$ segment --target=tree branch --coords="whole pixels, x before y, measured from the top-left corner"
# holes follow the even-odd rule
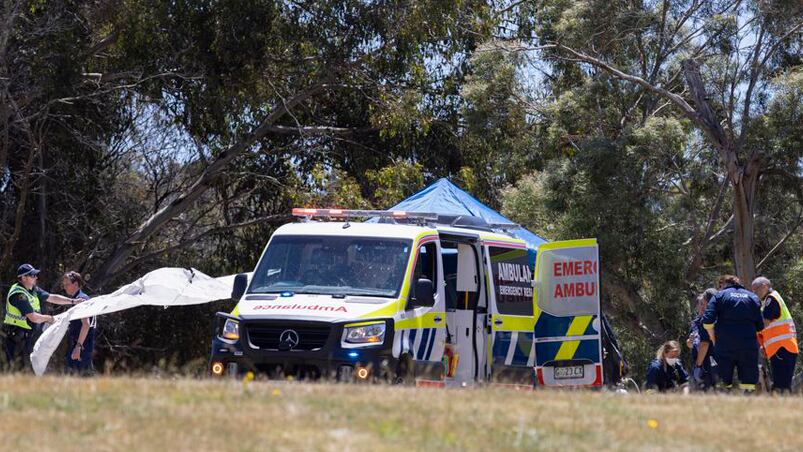
[[[270,133],[270,128],[293,108],[313,96],[330,87],[325,81],[313,85],[276,105],[258,127],[245,137],[218,155],[202,173],[193,184],[176,197],[171,203],[165,206],[140,225],[138,229],[123,241],[100,267],[100,274],[92,281],[99,289],[113,277],[131,254],[134,248],[146,240],[172,218],[188,210],[193,204],[224,172],[232,161]]]
[[[251,220],[239,223],[215,227],[193,236],[189,238],[186,238],[175,244],[156,250],[135,258],[127,263],[118,270],[117,273],[124,273],[132,269],[141,264],[161,255],[189,246],[210,235],[233,230],[257,224],[264,223],[277,224],[289,221],[293,218],[292,215],[282,214],[277,214],[255,218]]]
[[[120,35],[120,30],[115,30],[95,44],[84,53],[83,58],[91,57],[96,55],[112,45],[117,41]]]
[[[756,269],[758,269],[780,248],[796,231],[801,224],[803,224],[803,209],[801,209],[798,214],[797,220],[790,230],[785,235],[759,262],[756,266]]]
[[[699,123],[700,119],[694,108],[685,101],[682,97],[659,86],[652,84],[640,77],[626,73],[611,65],[599,59],[575,50],[559,43],[542,46],[545,48],[553,48],[565,51],[579,60],[590,64],[611,74],[620,79],[635,83],[644,88],[667,99],[680,109],[684,115],[696,123]]]
[[[720,230],[707,239],[710,242],[717,240],[720,236],[726,233],[731,226],[734,220],[734,216],[732,214],[725,223]]]
[[[351,135],[363,133],[371,133],[376,132],[380,129],[374,127],[354,128],[349,128],[329,126],[297,126],[273,125],[267,128],[270,133],[288,135],[292,134],[309,135]]]

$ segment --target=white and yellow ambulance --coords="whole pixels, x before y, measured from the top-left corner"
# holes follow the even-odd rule
[[[535,274],[529,263],[526,243],[475,217],[414,212],[325,209],[293,209],[293,213],[305,221],[283,225],[271,237],[250,279],[244,274],[236,276],[232,296],[238,303],[231,313],[218,313],[212,345],[210,368],[214,375],[234,374],[248,370],[262,372],[274,377],[331,378],[342,380],[380,380],[404,383],[424,381],[463,386],[484,382],[556,386],[602,386],[598,265],[596,240],[545,243],[538,248]],[[379,218],[378,222],[357,222],[358,218]]]

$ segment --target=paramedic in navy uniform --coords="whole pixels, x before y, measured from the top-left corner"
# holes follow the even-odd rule
[[[649,392],[657,391],[662,392],[680,389],[685,393],[688,389],[688,374],[680,362],[679,356],[680,352],[680,347],[677,341],[669,341],[660,346],[656,353],[656,357],[651,362],[648,368],[645,389]]]
[[[761,303],[756,295],[742,286],[738,277],[731,275],[724,275],[719,278],[719,291],[710,300],[703,316],[703,324],[715,346],[715,356],[718,366],[718,375],[725,389],[732,389],[734,370],[738,368],[738,376],[741,389],[746,392],[754,392],[758,379],[758,357],[759,345],[757,335],[764,327],[764,321],[761,310]]]

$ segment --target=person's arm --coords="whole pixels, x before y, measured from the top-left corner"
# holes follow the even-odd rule
[[[14,294],[9,301],[29,322],[37,324],[42,323],[53,323],[53,317],[49,315],[45,315],[35,312],[25,296],[21,294]]]
[[[703,326],[709,337],[711,341],[715,346],[716,340],[714,330],[714,324],[717,319],[717,304],[718,296],[712,297],[707,306],[704,314],[702,320]]]
[[[81,352],[84,346],[83,345],[85,341],[88,334],[90,322],[88,318],[81,319],[82,324],[78,339],[71,356],[73,360],[80,361],[81,356]]]
[[[707,355],[710,344],[710,342],[701,340],[698,347],[698,351],[697,358],[695,364],[696,367],[701,367],[704,363],[705,358]]]
[[[777,300],[773,296],[768,296],[768,302],[762,311],[763,321],[765,327],[774,321],[778,319],[781,315],[780,306]]]
[[[654,392],[658,389],[657,386],[658,368],[652,365],[652,362],[648,368],[646,377],[645,390],[648,392]]]
[[[72,305],[77,304],[81,300],[69,298],[61,295],[55,294],[49,294],[44,298],[39,298],[52,304],[63,305]]]
[[[26,315],[27,320],[33,323],[39,324],[42,323],[48,323],[52,324],[54,321],[54,317],[51,315],[42,314],[34,312],[32,312]]]

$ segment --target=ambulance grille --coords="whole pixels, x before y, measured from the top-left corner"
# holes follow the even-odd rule
[[[248,337],[251,345],[259,349],[274,350],[280,350],[282,341],[282,334],[286,331],[290,330],[295,332],[298,336],[298,344],[291,348],[294,351],[307,351],[316,350],[322,348],[326,343],[330,334],[331,329],[331,325],[295,325],[271,323],[253,323],[249,322],[246,326]]]

